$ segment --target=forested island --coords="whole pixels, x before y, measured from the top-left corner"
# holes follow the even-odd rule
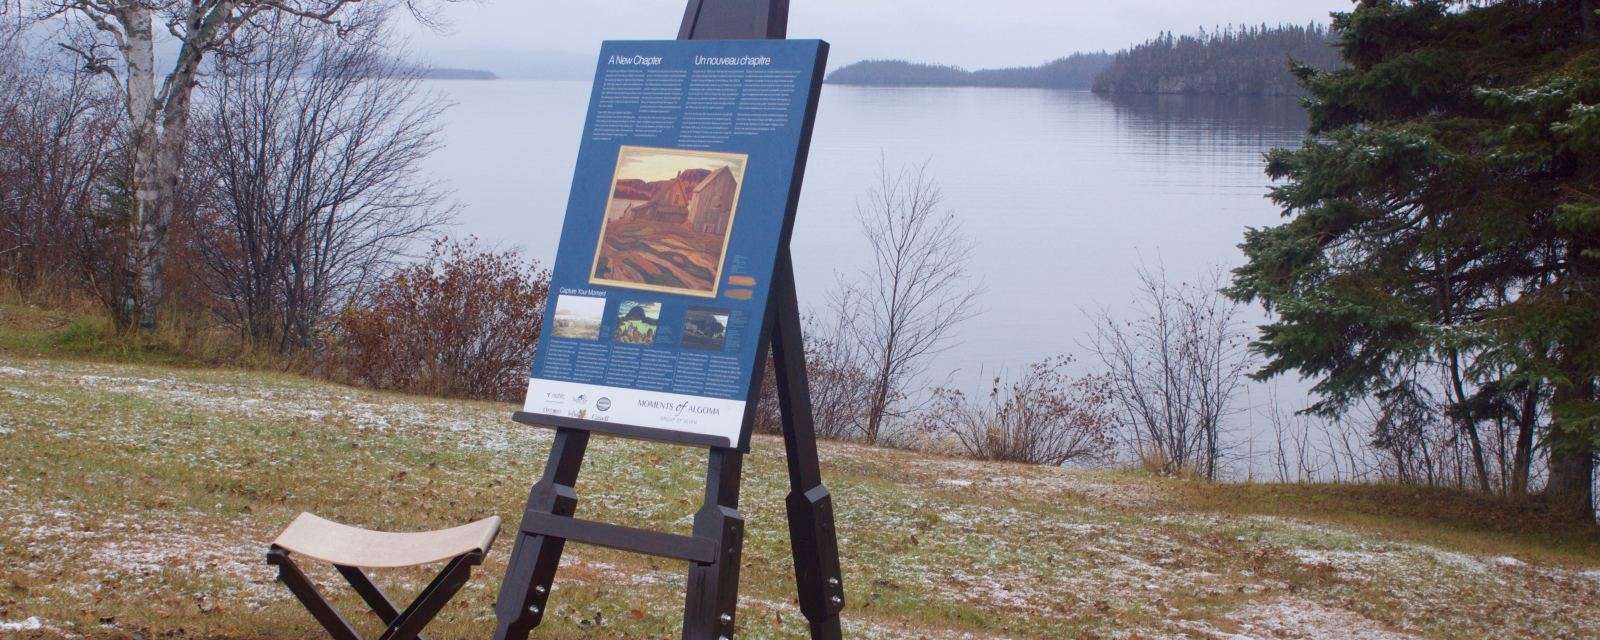
[[[1181,36],[1166,33],[1112,55],[1105,52],[1077,53],[1039,66],[973,70],[952,66],[896,60],[867,60],[841,67],[826,76],[829,83],[880,86],[958,86],[1090,89],[1100,93],[1170,93],[1230,95],[1301,95],[1301,90],[1289,68],[1290,59],[1324,71],[1339,66],[1339,54],[1331,45],[1329,28],[1315,23],[1307,25],[1228,27]]]
[[[1093,90],[1099,93],[1134,93],[1248,95],[1302,95],[1303,91],[1289,69],[1289,60],[1325,71],[1341,65],[1339,53],[1332,45],[1328,27],[1315,23],[1307,25],[1290,25],[1229,28],[1176,37],[1167,33],[1116,54],[1110,64],[1093,82]]]
[[[829,73],[825,80],[830,83],[881,86],[957,86],[1024,87],[1067,89],[1089,89],[1096,77],[1111,64],[1112,55],[1105,52],[1077,53],[1038,66],[972,70],[954,66],[917,63],[901,60],[870,60],[853,63]]]

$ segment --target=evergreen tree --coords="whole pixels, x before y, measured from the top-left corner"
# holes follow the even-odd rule
[[[1270,193],[1288,220],[1279,226],[1248,231],[1242,247],[1249,261],[1237,271],[1229,294],[1241,300],[1257,300],[1276,315],[1254,346],[1269,359],[1261,377],[1292,371],[1314,378],[1321,401],[1311,409],[1334,415],[1366,396],[1400,408],[1433,385],[1450,399],[1448,415],[1474,443],[1478,423],[1505,406],[1508,393],[1544,406],[1551,418],[1545,437],[1549,471],[1545,497],[1560,514],[1592,520],[1591,484],[1600,429],[1595,386],[1600,366],[1600,44],[1595,41],[1592,0],[1508,0],[1501,2],[1362,0],[1351,13],[1335,15],[1334,29],[1347,67],[1336,71],[1295,70],[1306,90],[1312,130],[1301,149],[1270,152],[1267,171],[1282,183]],[[1418,372],[1439,371],[1437,380]]]

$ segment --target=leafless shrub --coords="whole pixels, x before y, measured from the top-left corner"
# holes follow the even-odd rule
[[[1361,427],[1350,420],[1336,420],[1313,414],[1300,414],[1285,410],[1274,397],[1263,411],[1272,431],[1272,447],[1267,451],[1273,479],[1279,483],[1304,482],[1359,483],[1394,480],[1386,471],[1384,461]]]
[[[1072,377],[1065,372],[1072,360],[1063,357],[1032,363],[1025,375],[1007,382],[996,375],[987,399],[971,399],[961,390],[946,388],[937,389],[932,407],[924,419],[924,427],[935,434],[951,437],[973,458],[1046,465],[1058,465],[1103,457],[1112,443],[1111,398],[1106,380],[1099,376]]]
[[[1091,316],[1096,326],[1089,347],[1106,367],[1120,437],[1136,459],[1157,461],[1162,473],[1192,472],[1215,480],[1225,448],[1222,438],[1228,418],[1240,410],[1233,404],[1244,383],[1249,364],[1245,327],[1238,317],[1240,307],[1218,293],[1222,280],[1221,271],[1213,271],[1196,284],[1172,283],[1163,268],[1139,267],[1139,287],[1132,320],[1121,320],[1105,309]]]
[[[519,400],[527,386],[527,372],[540,331],[549,284],[547,272],[515,251],[481,251],[472,240],[456,242],[437,241],[425,260],[399,269],[385,279],[369,298],[346,308],[338,319],[332,359],[335,376],[353,383],[420,394],[506,400]]]
[[[870,393],[860,437],[871,444],[884,442],[886,421],[906,416],[910,408],[903,405],[911,385],[924,374],[930,358],[948,348],[958,325],[978,312],[982,287],[974,284],[968,273],[973,247],[955,214],[944,208],[942,194],[927,172],[927,164],[892,171],[883,162],[876,184],[858,206],[858,218],[871,249],[872,264],[849,280],[841,278],[832,311],[837,317],[850,318],[847,346],[859,359],[868,377]]]
[[[808,316],[803,323],[808,384],[814,428],[818,437],[836,440],[859,439],[870,396],[870,377],[850,348],[841,328],[848,326],[848,319],[839,319],[831,324],[824,324],[814,316]],[[757,430],[768,433],[781,433],[781,427],[774,372],[769,357],[763,385],[763,393],[757,408]]]
[[[439,118],[445,106],[437,97],[423,93],[414,70],[386,54],[391,44],[381,23],[373,22],[344,37],[286,20],[259,29],[248,56],[223,58],[207,87],[197,122],[204,134],[192,144],[191,162],[202,170],[195,182],[203,208],[198,248],[220,316],[253,345],[283,354],[317,347],[313,342],[326,319],[366,291],[418,237],[431,233],[451,215],[443,188],[422,176],[419,165],[438,145]]]
[[[813,318],[807,320],[807,356],[811,398],[816,430],[820,437],[842,440],[863,439],[870,410],[873,387],[873,378],[867,365],[852,346],[847,332],[854,319],[847,316],[836,316],[830,325]]]

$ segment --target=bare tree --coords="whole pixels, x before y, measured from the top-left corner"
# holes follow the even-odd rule
[[[1239,410],[1233,402],[1244,385],[1249,362],[1245,329],[1238,316],[1240,307],[1218,293],[1222,280],[1221,271],[1211,271],[1197,284],[1171,283],[1162,265],[1152,269],[1141,264],[1137,272],[1140,282],[1132,320],[1119,319],[1106,309],[1092,315],[1095,327],[1089,347],[1107,368],[1121,435],[1134,454],[1166,474],[1190,470],[1214,480],[1225,448],[1221,440],[1227,419]]]
[[[438,147],[439,118],[446,105],[437,97],[423,92],[413,68],[386,54],[390,42],[380,21],[369,21],[346,37],[283,20],[262,28],[249,54],[219,61],[214,79],[207,86],[191,160],[199,172],[195,190],[207,213],[198,241],[212,293],[225,304],[222,316],[239,328],[245,340],[285,353],[311,347],[325,319],[370,288],[404,250],[446,221],[452,209],[441,186],[420,176],[420,163]]]
[[[165,291],[165,268],[169,253],[167,237],[175,214],[194,91],[206,56],[235,48],[240,36],[263,23],[285,18],[327,26],[341,33],[350,31],[362,17],[378,16],[386,6],[405,5],[426,21],[433,18],[417,0],[32,0],[34,18],[42,20],[57,18],[80,21],[97,38],[61,44],[80,55],[86,68],[118,76],[128,121],[126,146],[130,164],[127,178],[129,197],[127,278],[131,279],[120,312],[113,315],[147,329],[156,325],[157,306]],[[158,31],[170,36],[180,44],[173,66],[158,83],[155,50]],[[356,12],[354,6],[376,10]]]
[[[21,4],[22,0],[0,0],[0,52],[13,53],[6,50],[14,43],[16,38],[26,29],[26,22]],[[7,58],[14,62],[16,58]]]
[[[1102,457],[1111,445],[1112,416],[1107,381],[1099,376],[1071,377],[1065,372],[1072,360],[1063,357],[1032,363],[1024,375],[1009,381],[996,375],[987,399],[973,400],[960,390],[945,388],[936,390],[932,408],[925,417],[925,427],[935,434],[951,437],[970,455],[981,459],[1010,461],[1046,465],[1057,465]]]
[[[119,154],[116,142],[120,130],[114,97],[105,83],[97,82],[95,75],[55,57],[26,55],[20,47],[0,42],[0,52],[9,63],[0,69],[0,272],[21,292],[50,291],[90,273],[82,271],[82,251],[103,248],[96,243],[86,247],[83,242],[99,238],[93,226],[96,213],[105,206],[104,190]]]
[[[911,384],[924,373],[931,357],[950,347],[957,326],[978,312],[978,299],[983,290],[967,274],[974,247],[962,231],[958,218],[942,206],[942,194],[927,174],[927,163],[891,171],[885,162],[881,164],[877,184],[857,206],[862,231],[871,248],[872,264],[858,273],[854,281],[841,280],[833,311],[841,317],[854,317],[849,336],[870,377],[870,396],[861,436],[868,442],[879,443],[884,436],[885,420],[905,415],[902,405]]]

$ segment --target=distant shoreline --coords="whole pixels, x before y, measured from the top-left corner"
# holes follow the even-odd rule
[[[440,67],[427,67],[415,70],[419,78],[429,80],[499,80],[500,76],[487,70]]]
[[[876,86],[973,87],[1072,89],[1089,89],[1097,75],[1110,65],[1112,56],[1105,52],[1073,54],[1038,66],[969,70],[960,67],[896,60],[865,60],[841,67],[827,74],[825,82],[843,85]]]

